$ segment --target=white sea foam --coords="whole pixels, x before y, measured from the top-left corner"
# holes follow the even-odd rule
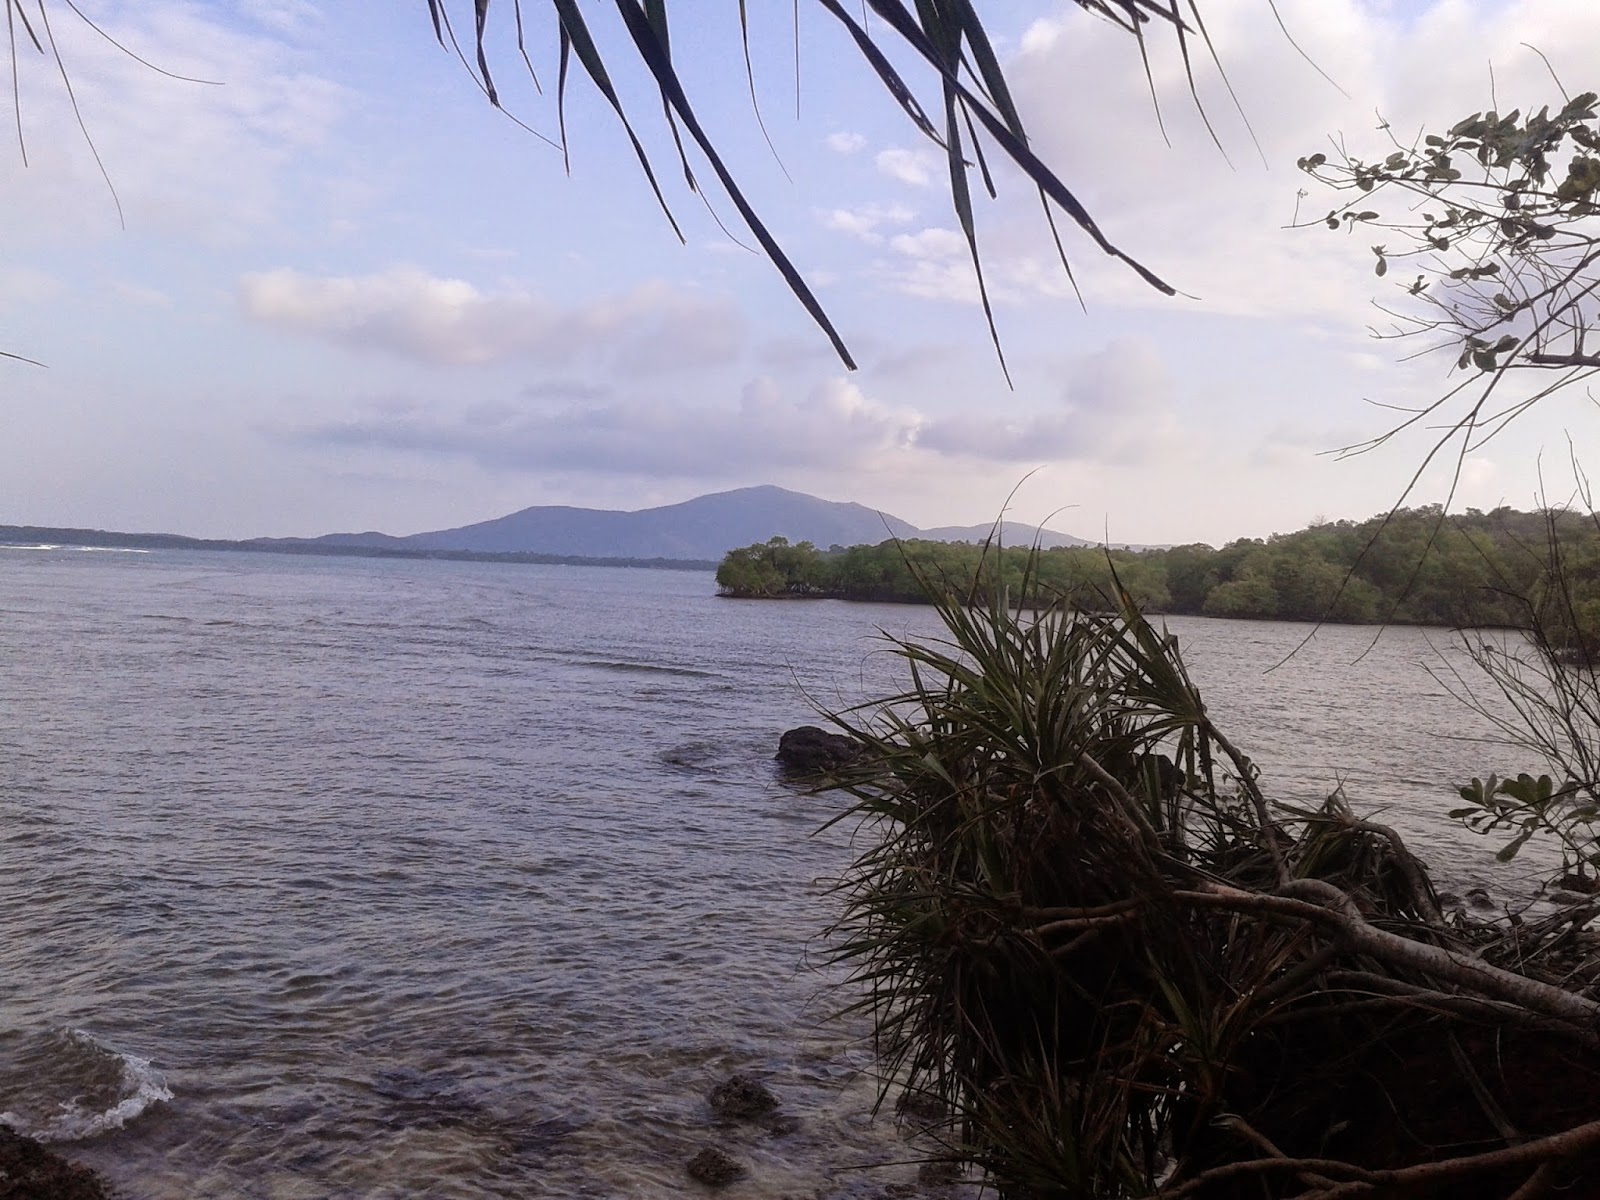
[[[59,544],[0,544],[0,550],[50,551],[61,549]]]
[[[128,547],[90,546],[79,546],[73,548],[85,552],[97,552],[147,554],[151,552],[147,549]]]
[[[60,1103],[56,1114],[42,1119],[32,1119],[14,1112],[0,1112],[0,1122],[43,1143],[58,1143],[84,1140],[121,1128],[157,1102],[172,1100],[173,1095],[164,1078],[147,1059],[114,1050],[81,1029],[68,1029],[67,1036],[77,1047],[113,1061],[120,1075],[116,1090],[120,1097],[108,1107],[88,1104],[78,1095]]]

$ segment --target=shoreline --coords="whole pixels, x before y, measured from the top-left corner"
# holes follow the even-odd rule
[[[150,534],[68,528],[0,525],[0,549],[46,549],[184,550],[232,553],[279,554],[298,556],[581,566],[710,572],[717,566],[708,560],[569,555],[532,552],[497,552],[458,550],[435,550],[330,544],[307,540],[261,538],[247,540],[201,539],[172,534]]]
[[[1227,615],[1169,608],[1150,608],[1139,610],[1148,619],[1179,617],[1208,620],[1279,624],[1365,628],[1381,628],[1396,627],[1458,631],[1473,630],[1530,633],[1525,626],[1489,622],[1469,625],[1392,618],[1383,620],[1361,620],[1344,617],[1304,618],[1292,616]],[[898,595],[859,595],[836,591],[776,594],[718,589],[717,598],[738,601],[773,602],[808,602],[830,600],[851,604],[877,604],[930,607],[939,601],[925,595],[917,597]],[[1037,612],[1052,608],[1055,602],[1044,604],[1022,604],[1022,611]]]

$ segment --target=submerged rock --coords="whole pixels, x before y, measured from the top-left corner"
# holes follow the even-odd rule
[[[926,1186],[943,1189],[953,1188],[964,1180],[964,1170],[960,1163],[948,1160],[928,1160],[919,1166],[917,1174],[918,1182]]]
[[[829,732],[815,726],[806,725],[792,729],[783,734],[775,757],[784,768],[793,773],[807,775],[821,775],[845,766],[859,756],[860,748],[854,741],[843,735]]]
[[[722,1187],[745,1175],[745,1168],[722,1151],[713,1147],[707,1147],[690,1159],[686,1166],[687,1172],[694,1180],[712,1187]]]
[[[69,1162],[33,1139],[18,1134],[5,1125],[0,1125],[0,1200],[110,1200],[111,1194],[99,1176],[89,1169]]]
[[[708,1098],[713,1111],[720,1117],[727,1120],[746,1120],[767,1114],[777,1107],[777,1101],[773,1093],[760,1082],[749,1075],[737,1074],[712,1089]]]
[[[902,1117],[927,1125],[942,1123],[949,1118],[949,1108],[937,1095],[926,1091],[907,1091],[901,1093],[897,1102],[897,1109]]]

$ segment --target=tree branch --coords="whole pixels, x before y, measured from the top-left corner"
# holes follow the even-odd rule
[[[1542,366],[1566,366],[1600,368],[1600,355],[1586,354],[1562,354],[1528,353],[1521,356],[1526,363]]]
[[[1336,933],[1348,947],[1395,966],[1406,967],[1475,992],[1508,1001],[1592,1029],[1600,1020],[1600,1004],[1562,989],[1478,961],[1439,946],[1422,943],[1368,925],[1347,895],[1327,882],[1302,878],[1275,895],[1250,892],[1218,883],[1203,884],[1195,890],[1173,892],[1175,900],[1233,911],[1271,914],[1314,922]]]

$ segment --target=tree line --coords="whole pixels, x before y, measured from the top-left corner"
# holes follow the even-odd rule
[[[1091,611],[1113,611],[1124,592],[1145,612],[1302,621],[1528,627],[1537,616],[1548,625],[1575,629],[1590,645],[1600,640],[1600,528],[1590,516],[1564,510],[1517,511],[1508,507],[1446,515],[1438,506],[1424,506],[1355,521],[1327,521],[1264,539],[1238,539],[1218,549],[1202,543],[1136,551],[1085,546],[1045,549],[910,540],[824,549],[780,537],[727,552],[716,573],[720,593],[739,598],[824,597],[883,602],[928,602],[931,594],[958,595],[1000,584],[1015,603],[1038,606],[1064,599]]]

